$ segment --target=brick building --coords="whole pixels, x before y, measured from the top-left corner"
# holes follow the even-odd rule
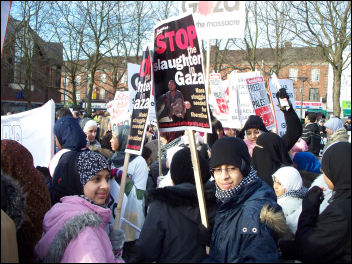
[[[319,102],[326,101],[328,82],[328,73],[329,65],[320,55],[317,49],[306,47],[301,48],[297,47],[293,47],[287,42],[286,45],[283,49],[283,56],[282,65],[277,78],[286,79],[293,79],[293,84],[295,92],[295,96],[296,100],[301,100],[302,96],[301,90],[302,84],[300,77],[308,77],[304,84],[303,101]],[[222,64],[222,76],[225,80],[227,74],[234,70],[241,72],[250,71],[250,67],[246,57],[247,57],[245,52],[241,50],[230,50],[225,54]],[[267,48],[257,49],[256,58],[259,65],[256,65],[256,69],[263,72],[266,82],[271,74],[270,70],[276,63],[271,49]],[[211,63],[210,71],[212,71],[212,65],[216,65],[214,59],[215,55],[211,55],[212,60]],[[213,54],[216,52],[214,48]],[[221,50],[219,55],[221,55],[222,51]]]
[[[30,100],[33,108],[38,107],[46,103],[48,100],[53,99],[55,103],[60,103],[61,100],[59,91],[63,51],[63,47],[62,43],[44,42],[32,29],[28,29],[31,35],[32,47],[32,64],[30,73],[32,80],[30,85],[31,95]],[[1,114],[4,115],[9,111],[13,112],[20,112],[28,110],[28,104],[24,97],[25,75],[26,68],[25,63],[26,58],[22,49],[16,44],[15,33],[21,26],[20,22],[10,17],[7,29],[1,66]]]
[[[100,63],[94,77],[94,81],[91,104],[92,102],[92,109],[99,110],[106,109],[105,104],[110,101],[113,100],[116,90],[128,90],[128,80],[127,63],[124,57],[115,58],[103,58],[104,61]],[[84,108],[86,100],[86,95],[88,91],[90,78],[89,67],[87,70],[88,60],[81,60],[73,63],[80,65],[75,78],[76,88],[76,94],[75,94],[77,103]],[[71,76],[67,70],[69,68],[68,62],[64,62],[68,66],[63,68],[61,76],[61,88],[72,92],[72,83]],[[71,93],[67,92],[62,94],[61,99],[61,103],[71,105],[72,103]],[[136,57],[129,57],[127,61],[130,63],[140,64],[137,61]],[[120,62],[118,67],[112,68],[111,66],[114,60]],[[113,71],[117,72],[115,77]]]
[[[328,83],[328,73],[329,65],[320,55],[317,49],[306,47],[300,48],[292,46],[287,42],[283,52],[282,66],[277,77],[285,79],[289,78],[293,79],[294,88],[296,101],[322,102],[323,104],[326,102]],[[244,50],[236,50],[220,51],[212,46],[211,53],[210,72],[217,71],[221,68],[222,79],[226,79],[228,74],[232,71],[245,72],[251,70]],[[92,103],[97,102],[107,102],[113,99],[114,93],[111,82],[109,82],[109,71],[106,67],[104,72],[101,68],[96,72]],[[266,82],[271,74],[270,70],[275,64],[271,49],[267,48],[257,49],[256,57],[259,64],[256,69],[263,72]],[[81,73],[76,81],[79,87],[79,90],[76,95],[77,100],[85,100],[85,96],[88,86],[86,73]],[[120,74],[125,73],[118,85],[119,89],[127,90],[127,68],[122,68]],[[70,89],[70,81],[63,71],[61,82],[61,86]],[[302,83],[300,77],[307,77],[307,81],[304,82],[303,98],[301,93]],[[88,62],[82,61],[81,64],[84,65]],[[220,58],[222,60],[220,68],[219,64]],[[62,101],[67,100],[62,97]]]

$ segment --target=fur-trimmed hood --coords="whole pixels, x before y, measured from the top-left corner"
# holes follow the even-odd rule
[[[18,230],[20,229],[24,221],[25,217],[26,195],[23,191],[18,181],[1,170],[1,207],[11,219],[15,222],[16,228]]]
[[[277,210],[277,208],[270,207],[268,204],[265,204],[262,209],[260,213],[260,221],[272,230],[275,234],[275,235],[278,239],[283,238],[287,238],[288,235],[292,233],[288,225],[287,225],[285,217],[282,211]]]

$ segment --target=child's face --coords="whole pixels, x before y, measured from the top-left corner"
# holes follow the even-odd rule
[[[87,198],[91,199],[95,204],[99,205],[103,205],[108,197],[110,190],[110,175],[109,170],[105,169],[100,171],[95,175],[85,184],[83,188],[84,194]]]
[[[278,197],[282,196],[285,192],[286,191],[285,189],[275,177],[274,178],[274,190],[277,196]]]

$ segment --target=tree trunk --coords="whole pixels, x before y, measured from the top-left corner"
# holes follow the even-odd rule
[[[334,79],[333,84],[333,115],[339,117],[340,117],[341,112],[340,101],[340,97],[341,79],[342,71],[338,68],[337,70],[334,66],[333,68]]]

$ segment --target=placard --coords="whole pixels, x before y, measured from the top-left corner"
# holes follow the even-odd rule
[[[178,131],[190,129],[202,132],[210,133],[211,131],[209,110],[207,100],[207,92],[205,88],[202,53],[200,49],[197,34],[192,15],[185,15],[180,17],[171,18],[163,21],[154,27],[154,49],[153,64],[156,110],[156,114],[159,126],[161,132]]]

